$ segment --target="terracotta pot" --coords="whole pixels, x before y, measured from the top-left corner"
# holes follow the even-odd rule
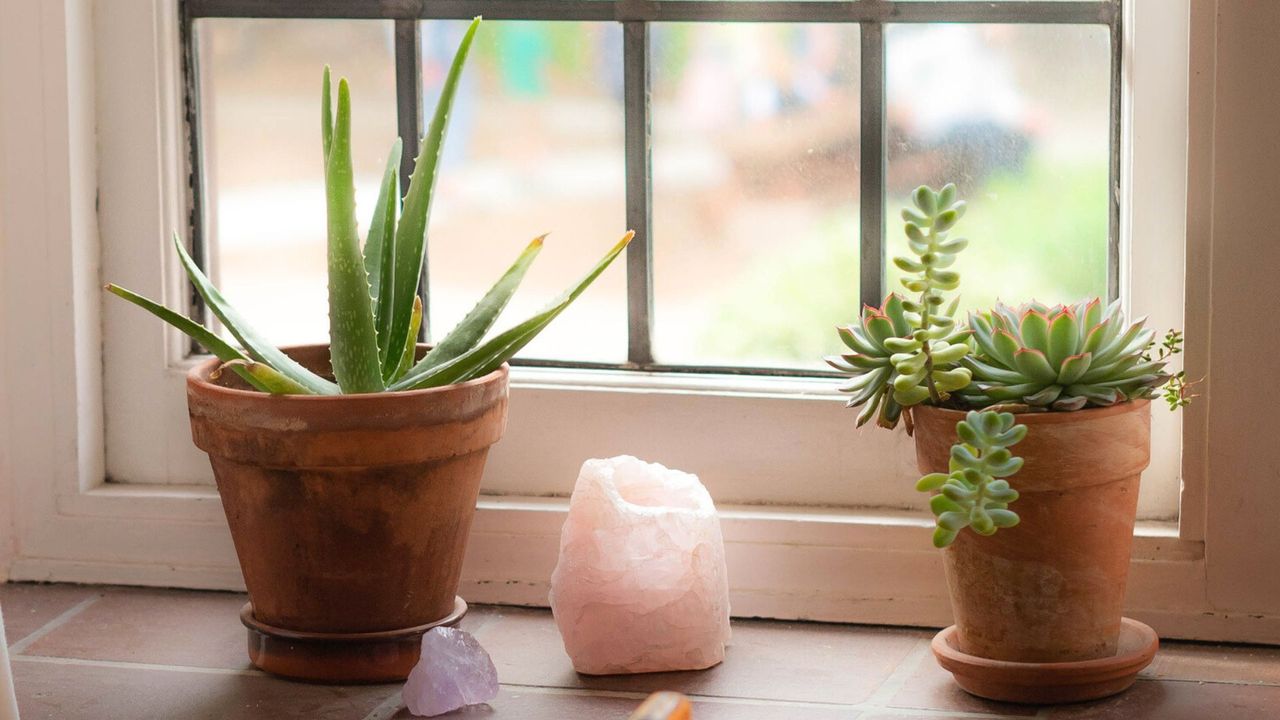
[[[193,441],[209,455],[250,598],[244,622],[250,627],[250,658],[262,669],[308,679],[345,682],[402,680],[417,660],[417,641],[428,626],[459,619],[466,608],[455,596],[488,448],[500,439],[506,424],[508,368],[463,384],[418,391],[362,395],[275,397],[251,390],[232,372],[208,379],[219,363],[215,358],[194,368],[187,377],[188,399]],[[288,348],[285,352],[319,374],[330,374],[327,346]]]
[[[1011,507],[1021,518],[1020,524],[985,538],[966,529],[945,552],[945,567],[957,628],[955,642],[961,652],[985,658],[1024,663],[1061,663],[1116,656],[1130,556],[1140,475],[1149,462],[1150,406],[1145,400],[1074,412],[1019,414],[1018,421],[1028,427],[1028,437],[1010,450],[1026,460],[1023,469],[1009,481],[1021,496]],[[947,471],[950,446],[956,442],[955,426],[965,413],[922,406],[913,409],[917,462],[922,473]]]

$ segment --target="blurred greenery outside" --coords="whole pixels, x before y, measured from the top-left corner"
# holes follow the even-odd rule
[[[1106,194],[1108,168],[1104,165],[1069,165],[1033,156],[1023,172],[1008,170],[996,173],[967,198],[969,209],[951,236],[971,239],[954,267],[962,276],[959,313],[988,308],[997,301],[1062,303],[1106,294],[1108,215]],[[701,351],[714,355],[786,357],[808,366],[825,355],[847,352],[839,341],[834,328],[856,322],[858,315],[858,220],[827,217],[827,231],[816,237],[799,239],[756,258],[748,272],[718,294],[715,321],[704,331]],[[907,251],[899,210],[910,202],[902,196],[888,201],[885,292],[905,293],[900,284],[901,271],[888,260]],[[786,306],[769,301],[779,297],[793,298]]]

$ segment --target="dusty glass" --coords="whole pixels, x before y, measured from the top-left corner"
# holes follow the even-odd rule
[[[203,19],[195,23],[200,64],[206,253],[212,276],[227,297],[272,343],[285,344],[328,342],[326,240],[327,236],[319,101],[323,65],[330,64],[336,74],[350,79],[353,109],[352,136],[358,215],[362,229],[367,228],[389,147],[396,134],[396,116],[392,22],[386,21]]]
[[[542,308],[581,275],[625,230],[621,33],[618,25],[601,23],[486,22],[475,43],[456,100],[437,183],[428,238],[431,334],[438,338],[464,315],[534,236],[550,232],[543,252],[498,325],[500,329]],[[321,69],[326,62],[351,81],[357,209],[362,238],[367,229],[387,153],[397,133],[393,24],[389,21],[212,19],[198,21],[209,265],[225,293],[275,343],[326,342],[328,334],[325,206],[320,144],[319,95]],[[521,357],[618,362],[626,359],[625,263],[619,262],[522,353]],[[428,119],[466,23],[442,21],[421,24],[425,115]]]
[[[839,349],[834,327],[856,314],[858,293],[859,34],[857,25],[815,24],[655,24],[652,29],[654,344],[656,361],[671,364],[819,367],[821,355]]]
[[[962,274],[961,296],[963,308],[987,307],[996,300],[1067,302],[1087,296],[1106,296],[1109,218],[1110,78],[1109,29],[1091,25],[1043,25],[924,24],[888,26],[886,35],[887,119],[888,152],[886,197],[889,256],[906,252],[898,213],[915,185],[955,181],[971,207],[956,231],[972,241],[955,266]],[[888,288],[898,289],[898,270],[890,264]]]
[[[430,314],[433,336],[447,332],[473,305],[533,237],[549,232],[544,248],[498,324],[500,329],[538,311],[584,273],[625,231],[624,117],[622,102],[622,38],[620,25],[611,23],[513,21],[486,21],[481,28],[458,91],[437,187],[429,238]],[[620,363],[627,358],[626,260],[620,259],[518,357]],[[428,118],[465,23],[431,20],[421,25],[425,107]]]

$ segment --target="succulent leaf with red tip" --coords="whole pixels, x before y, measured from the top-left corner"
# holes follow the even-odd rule
[[[895,340],[908,339],[913,329],[907,319],[902,298],[896,294],[890,294],[880,307],[865,306],[860,324],[837,328],[839,335],[851,353],[825,358],[827,363],[836,369],[852,377],[851,381],[839,390],[852,394],[847,404],[850,407],[863,407],[857,418],[857,426],[862,426],[878,414],[877,425],[888,428],[896,427],[903,408],[893,398],[893,383],[898,373],[891,360],[895,352],[886,343],[892,346]]]

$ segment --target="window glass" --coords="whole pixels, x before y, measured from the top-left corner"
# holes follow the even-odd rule
[[[1059,25],[902,24],[889,26],[886,33],[887,119],[888,152],[886,196],[889,256],[907,253],[899,212],[915,185],[955,182],[970,206],[956,233],[972,240],[954,267],[962,273],[962,307],[987,307],[998,299],[1020,302],[1034,298],[1052,304],[1107,293],[1110,70],[1109,33],[1105,26]],[[889,289],[899,290],[897,267],[888,265]]]
[[[352,100],[352,137],[358,216],[362,233],[368,226],[390,144],[396,135],[393,25],[390,21],[207,19],[196,21],[200,68],[207,254],[215,282],[256,328],[277,345],[328,341],[326,221],[319,99],[323,65],[330,64],[335,75],[349,78]]]
[[[436,189],[429,232],[430,324],[435,338],[448,331],[500,276],[532,237],[551,231],[544,250],[499,324],[499,329],[537,311],[580,277],[625,231],[620,27],[612,23],[488,22],[475,43],[457,95]],[[393,26],[389,21],[212,19],[198,21],[209,263],[224,293],[275,343],[326,342],[328,335],[325,207],[320,142],[319,97],[321,67],[328,62],[336,75],[350,78],[353,102],[353,153],[361,237],[367,230],[388,151],[397,134]],[[619,261],[521,355],[525,357],[620,362],[626,358],[625,260]],[[466,23],[441,21],[421,25],[425,114],[428,119]]]
[[[653,235],[655,298],[655,357],[661,363],[684,364],[819,367],[822,355],[839,349],[834,326],[856,313],[858,293],[858,200],[859,44],[856,24],[657,24],[652,29]]]
[[[544,248],[496,327],[501,329],[540,310],[583,275],[625,232],[624,116],[622,106],[622,29],[617,23],[486,21],[477,38],[457,95],[438,182],[429,239],[430,305],[433,337],[440,338],[462,318],[533,237],[550,231]],[[620,258],[569,308],[518,357],[620,363],[627,358],[626,257]],[[447,69],[467,23],[434,20],[422,24],[425,117],[429,119]]]

